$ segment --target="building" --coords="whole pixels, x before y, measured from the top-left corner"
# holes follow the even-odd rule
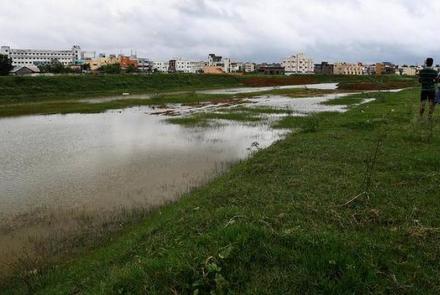
[[[395,74],[396,70],[397,67],[393,64],[389,62],[384,62],[382,63],[376,63],[375,69],[375,73],[374,74],[379,76],[382,75],[391,74]]]
[[[81,54],[81,60],[84,61],[88,61],[96,58],[96,52],[92,51],[82,51]]]
[[[137,61],[138,61],[137,65],[138,71],[143,72],[152,72],[153,70],[153,62],[146,58],[138,58]]]
[[[259,74],[260,73],[267,75],[284,75],[285,73],[285,68],[279,64],[268,64],[264,63],[264,64],[257,65],[256,70]]]
[[[194,74],[203,72],[202,70],[208,63],[204,61],[193,61],[185,60],[181,58],[173,59],[166,62],[154,62],[152,66],[153,70],[158,72],[181,73],[192,73]]]
[[[126,69],[130,67],[137,69],[138,65],[138,61],[136,56],[129,56],[119,55],[118,57],[119,63],[122,69]]]
[[[34,65],[27,65],[25,66],[16,66],[10,73],[11,75],[18,76],[29,75],[41,73],[38,67]]]
[[[0,49],[0,54],[6,55],[12,59],[13,66],[36,65],[36,66],[50,64],[54,62],[58,62],[66,66],[74,64],[80,64],[82,61],[81,50],[80,46],[74,46],[68,50],[46,50],[38,49],[40,50],[30,49],[13,49],[8,46],[2,46]]]
[[[168,72],[169,66],[169,62],[166,62],[157,61],[153,62],[153,71],[156,72]]]
[[[88,61],[85,61],[85,63],[90,65],[90,69],[91,71],[95,71],[106,65],[116,64],[120,63],[120,59],[114,55],[105,56],[104,54],[100,54],[99,57]]]
[[[397,68],[399,69],[395,72],[398,74],[404,76],[416,76],[418,74],[418,70],[416,66],[410,66],[404,65],[404,66]]]
[[[353,64],[347,63],[343,62],[345,63],[335,63],[333,67],[333,73],[336,75],[364,75],[365,68],[361,63]]]
[[[302,53],[299,53],[299,54],[291,56],[282,61],[281,66],[284,67],[286,75],[297,74],[313,74],[314,72],[314,63],[312,59],[307,57]]]
[[[315,64],[314,68],[314,72],[315,74],[332,75],[334,72],[334,65],[327,62],[323,62],[320,64]]]
[[[254,63],[250,63],[248,62],[243,64],[243,68],[244,72],[248,73],[252,73],[256,71],[256,64]]]
[[[214,54],[209,54],[208,59],[208,66],[218,66],[223,67],[224,65],[222,60],[222,56],[218,56]]]

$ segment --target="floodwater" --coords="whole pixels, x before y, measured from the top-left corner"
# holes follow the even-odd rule
[[[272,130],[267,126],[250,126],[231,122],[214,127],[190,129],[166,123],[163,118],[145,114],[148,108],[133,108],[120,111],[112,111],[100,114],[79,114],[24,117],[0,120],[0,164],[0,193],[1,199],[0,216],[16,214],[35,207],[53,208],[62,207],[92,207],[96,208],[124,206],[139,202],[157,205],[174,198],[175,194],[187,189],[189,183],[194,183],[216,173],[224,163],[228,163],[243,159],[249,154],[249,149],[255,141],[263,148],[281,138],[285,131]]]
[[[45,115],[0,119],[0,253],[0,264],[15,262],[16,255],[32,246],[29,241],[46,241],[55,229],[68,236],[72,231],[72,220],[87,214],[86,222],[92,222],[96,214],[105,223],[104,213],[120,209],[153,208],[176,200],[184,193],[203,184],[226,170],[233,163],[245,159],[257,149],[264,148],[283,138],[289,130],[273,130],[267,120],[250,124],[226,121],[206,127],[188,128],[167,123],[167,116],[153,115],[159,110],[149,107],[137,107],[95,114]],[[327,106],[321,102],[351,94],[332,94],[318,97],[302,98],[292,98],[275,95],[265,95],[244,100],[243,105],[250,107],[271,107],[293,111],[293,115],[304,115],[311,112],[334,111],[344,111],[346,106]],[[186,106],[175,104],[166,107],[175,111],[174,115],[187,115],[194,112],[213,111],[217,108],[234,107],[221,104],[210,104],[198,106]],[[336,84],[316,86],[320,89],[332,89]],[[225,90],[238,93],[239,90]],[[253,92],[260,91],[252,87]]]
[[[269,91],[279,89],[307,89],[330,90],[336,90],[338,86],[338,83],[320,83],[318,84],[292,85],[279,86],[259,87],[244,87],[234,88],[218,89],[197,91],[196,93],[201,94],[241,94],[258,92]],[[93,103],[98,103],[109,102],[117,100],[132,99],[151,99],[152,95],[150,94],[131,94],[127,93],[126,95],[119,95],[111,96],[96,98],[88,98],[79,100],[80,102]]]
[[[205,94],[237,94],[250,93],[268,91],[279,89],[307,89],[330,90],[336,90],[338,86],[338,83],[321,83],[317,84],[293,85],[280,86],[260,87],[244,87],[224,89],[207,90],[203,91],[199,91],[196,93]]]

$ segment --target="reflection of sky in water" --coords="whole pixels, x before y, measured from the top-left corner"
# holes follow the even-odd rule
[[[232,94],[249,93],[256,92],[269,91],[277,89],[302,89],[306,88],[310,89],[333,90],[337,89],[338,83],[322,83],[318,84],[296,85],[277,86],[271,87],[273,86],[267,87],[245,87],[225,89],[218,89],[212,90],[200,91],[197,93],[206,94]]]
[[[102,207],[128,205],[132,202],[142,202],[158,204],[165,200],[170,200],[177,194],[186,190],[188,186],[215,174],[217,168],[223,164],[245,158],[249,153],[248,148],[255,142],[259,142],[261,147],[266,147],[283,135],[286,131],[275,131],[266,126],[248,126],[230,122],[217,127],[203,128],[184,128],[177,125],[166,124],[161,117],[146,115],[143,108],[131,108],[121,112],[117,111],[89,115],[79,114],[24,117],[0,120],[0,165],[0,214],[38,206],[58,206],[63,207],[88,206]]]

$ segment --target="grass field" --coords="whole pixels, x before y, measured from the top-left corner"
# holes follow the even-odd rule
[[[154,212],[141,223],[129,228],[102,246],[56,265],[23,273],[1,290],[6,294],[186,294],[440,294],[440,194],[439,190],[440,164],[440,123],[437,114],[433,122],[418,119],[418,88],[397,93],[381,93],[375,102],[354,107],[347,114],[323,113],[307,117],[287,117],[276,126],[298,130],[267,149],[257,152],[253,157],[234,166],[230,172],[168,206]]]

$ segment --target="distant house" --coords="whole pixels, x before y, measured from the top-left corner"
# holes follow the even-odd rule
[[[285,73],[285,69],[283,66],[275,64],[273,65],[263,65],[265,64],[258,66],[257,72],[260,73],[267,75],[284,75]]]
[[[334,72],[334,65],[327,62],[323,62],[320,64],[315,64],[314,69],[315,74],[332,75]]]
[[[40,73],[40,71],[38,67],[33,65],[27,65],[25,66],[18,66],[11,70],[10,74],[16,76],[20,76],[36,74]]]
[[[314,72],[314,64],[312,59],[308,57],[307,57],[302,53],[298,53],[298,54],[290,56],[282,61],[281,66],[284,67],[286,75],[301,74],[313,74]]]

